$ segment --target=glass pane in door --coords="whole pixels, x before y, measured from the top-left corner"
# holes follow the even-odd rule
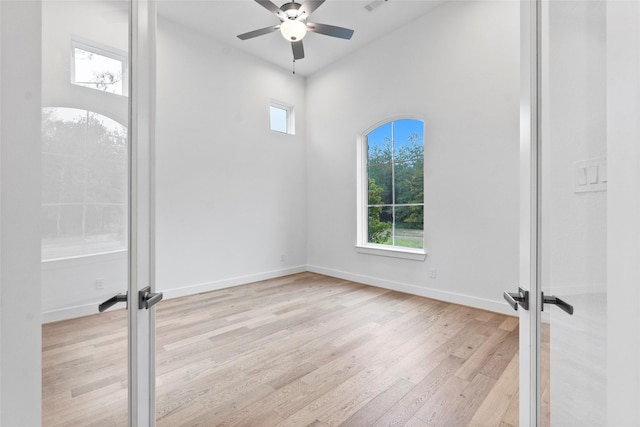
[[[542,3],[542,71],[541,226],[541,278],[545,298],[558,297],[557,304],[545,303],[542,318],[541,368],[542,424],[563,426],[580,425],[607,425],[607,180],[607,84],[606,3],[602,1],[554,1]],[[574,308],[572,315],[568,306],[562,306],[562,300]]]
[[[128,87],[129,2],[108,0],[104,1],[47,1],[42,3],[42,215],[43,405],[43,424],[47,426],[66,425],[127,425],[127,314],[123,303],[98,315],[98,304],[119,293],[126,294],[128,279]]]

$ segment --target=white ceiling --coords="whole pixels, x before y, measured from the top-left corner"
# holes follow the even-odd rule
[[[345,40],[309,32],[303,41],[306,57],[295,62],[296,74],[308,76],[337,60],[423,15],[445,0],[398,0],[378,1],[380,6],[369,12],[365,7],[375,0],[327,0],[309,17],[308,21],[339,26],[354,29],[354,34],[351,40]],[[280,67],[291,70],[293,58],[290,43],[283,38],[279,31],[244,41],[238,40],[237,35],[257,29],[279,24],[279,19],[272,13],[253,0],[167,0],[158,2],[158,12],[161,17],[188,26],[235,48],[270,62]],[[278,8],[289,0],[274,0]]]

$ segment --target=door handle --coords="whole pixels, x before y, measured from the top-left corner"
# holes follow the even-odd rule
[[[127,295],[126,293],[124,294],[118,294],[105,301],[100,304],[98,308],[99,312],[103,312],[112,306],[118,303],[123,302],[127,303]]]
[[[148,286],[139,291],[139,300],[138,309],[149,309],[164,298],[162,292],[156,293],[151,293],[151,288],[152,287]]]
[[[550,304],[557,305],[561,309],[566,312],[570,315],[573,315],[574,309],[572,305],[559,298],[555,296],[544,296],[544,293],[542,293],[542,311],[544,311],[544,304]]]
[[[523,290],[522,288],[518,288],[518,293],[512,293],[504,292],[503,295],[504,298],[516,312],[519,304],[524,310],[529,310],[529,291]]]

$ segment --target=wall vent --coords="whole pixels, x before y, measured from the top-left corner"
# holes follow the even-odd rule
[[[374,1],[366,5],[365,8],[367,10],[370,12],[372,11],[383,4],[389,0],[374,0]]]

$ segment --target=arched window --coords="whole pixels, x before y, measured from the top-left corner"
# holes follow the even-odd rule
[[[386,122],[366,132],[360,140],[360,186],[359,245],[423,252],[424,248],[424,123],[420,120],[403,118]]]
[[[127,160],[128,156],[126,127],[100,114],[85,109],[57,108],[43,108],[42,135],[42,260],[88,255],[127,249]]]

